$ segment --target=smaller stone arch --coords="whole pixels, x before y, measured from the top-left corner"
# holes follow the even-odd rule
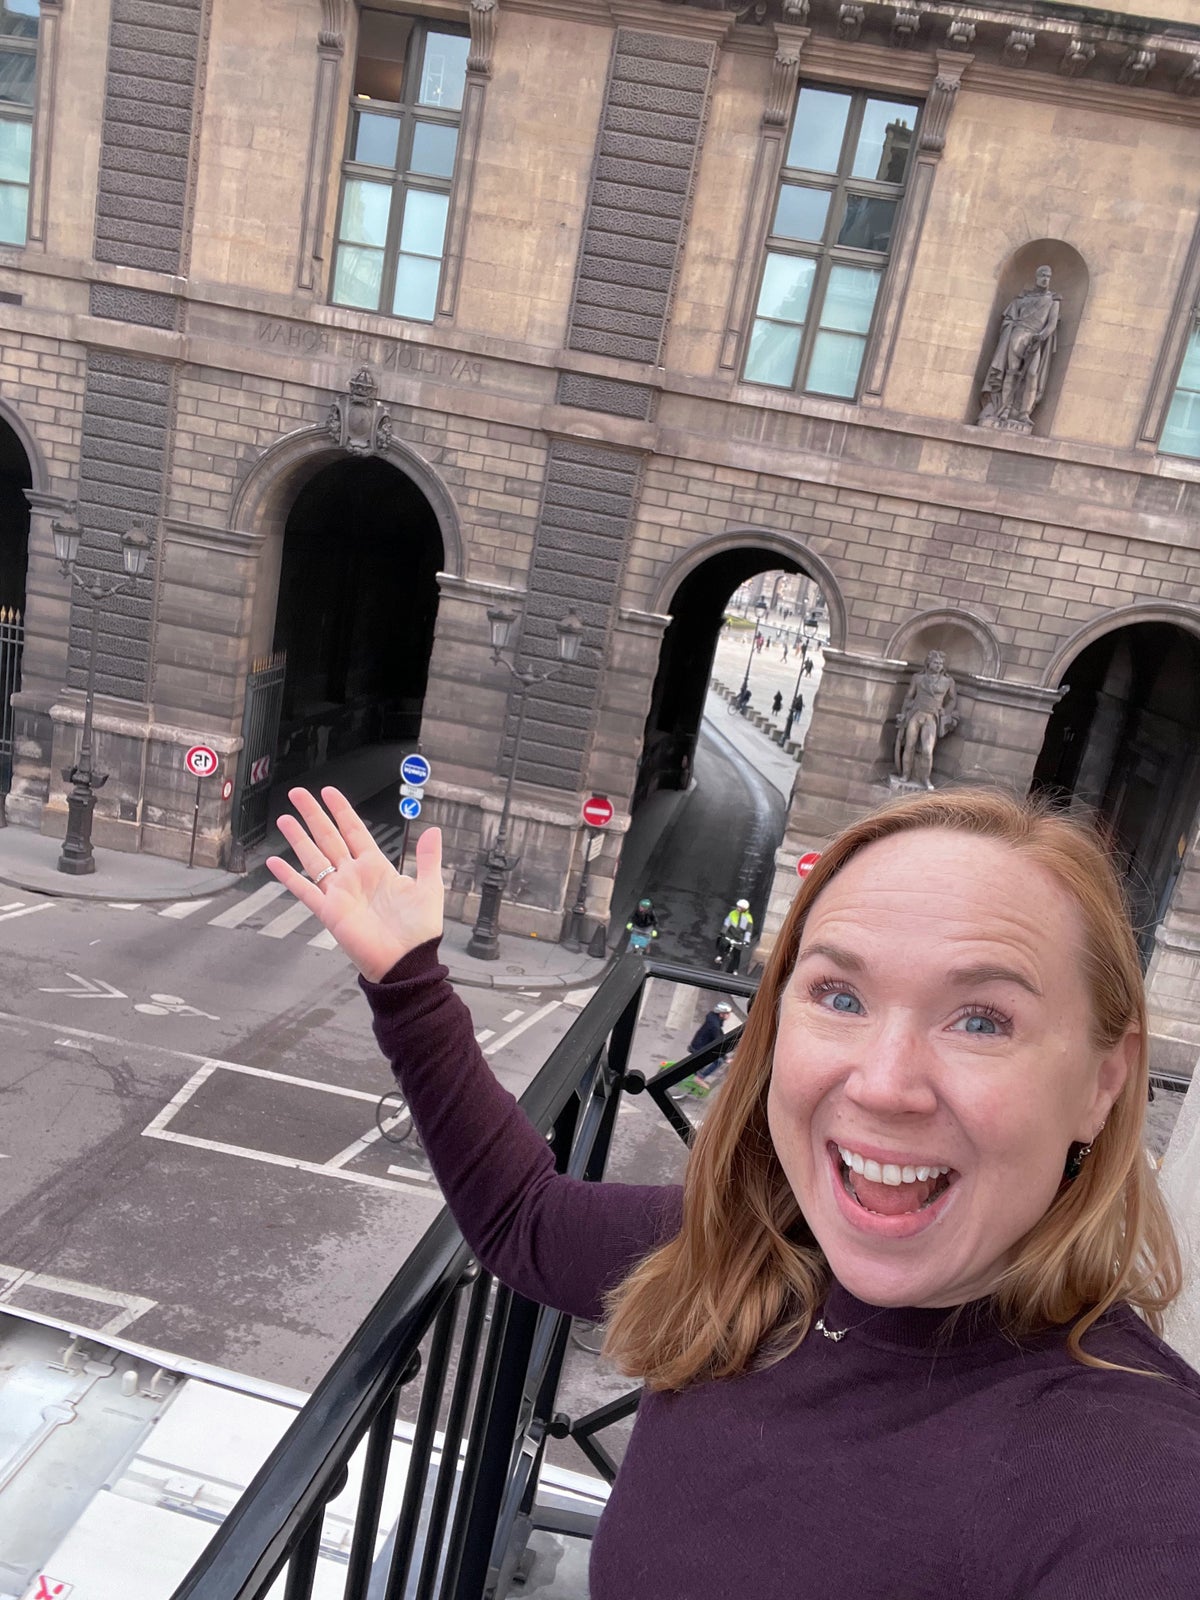
[[[35,494],[46,494],[49,488],[49,474],[43,452],[36,438],[17,410],[0,397],[0,420],[9,427],[23,450],[28,464],[31,481],[28,492]]]
[[[1033,436],[1050,437],[1056,409],[1089,292],[1090,274],[1085,259],[1075,247],[1061,239],[1041,238],[1026,242],[1011,253],[997,268],[997,289],[977,365],[967,421],[977,423],[982,405],[984,381],[1000,335],[1004,310],[1019,293],[1033,285],[1036,270],[1043,265],[1051,269],[1051,292],[1061,297],[1060,314],[1046,390],[1033,415]]]
[[[1108,633],[1134,624],[1160,622],[1174,624],[1200,638],[1200,608],[1173,601],[1136,603],[1119,609],[1107,611],[1077,630],[1055,654],[1044,673],[1041,682],[1043,687],[1052,688],[1058,687],[1071,664],[1082,651]]]
[[[349,454],[335,443],[325,427],[306,427],[281,436],[255,459],[235,494],[230,516],[231,528],[250,534],[281,532],[290,507],[299,491],[323,468]],[[460,516],[449,488],[433,466],[407,442],[394,436],[376,454],[410,478],[428,501],[439,526],[444,552],[444,570],[455,577],[465,573],[465,551]]]
[[[902,623],[892,636],[886,651],[887,658],[912,662],[923,660],[930,650],[940,650],[945,654],[950,670],[957,675],[996,679],[1002,675],[1001,651],[997,638],[987,623],[970,612],[953,608],[925,610]]]
[[[847,612],[844,598],[832,569],[799,538],[771,529],[739,524],[711,539],[701,541],[679,556],[661,575],[650,609],[660,614],[669,612],[672,600],[682,583],[690,574],[715,556],[741,549],[754,549],[776,554],[799,567],[818,584],[828,608],[831,648],[844,650],[847,632]]]

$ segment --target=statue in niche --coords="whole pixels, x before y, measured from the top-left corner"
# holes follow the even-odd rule
[[[977,420],[979,426],[1026,434],[1033,432],[1033,412],[1045,395],[1061,309],[1061,297],[1050,292],[1051,267],[1044,265],[1036,270],[1034,287],[1022,291],[1004,310],[999,338],[989,364],[983,387],[984,404]]]
[[[936,745],[958,725],[957,692],[954,678],[946,671],[946,659],[942,651],[932,650],[927,654],[923,669],[912,676],[904,702],[896,717],[895,766],[896,784],[932,789],[932,763]]]

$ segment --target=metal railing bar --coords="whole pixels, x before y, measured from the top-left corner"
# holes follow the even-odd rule
[[[536,1530],[589,1540],[593,1537],[597,1516],[593,1513],[535,1504],[529,1513],[532,1527]]]
[[[354,1525],[354,1532],[342,1600],[364,1600],[370,1579],[383,1496],[393,1444],[393,1436],[401,1389],[397,1386],[387,1398],[371,1422]]]
[[[325,1508],[322,1504],[310,1521],[294,1550],[288,1565],[283,1600],[310,1600],[318,1562]]]
[[[727,974],[717,969],[691,966],[686,964],[666,961],[655,958],[644,962],[645,971],[648,976],[753,1000],[759,981],[740,974]]]
[[[393,1549],[385,1590],[385,1600],[401,1600],[407,1583],[422,1508],[428,1482],[433,1443],[462,1295],[461,1286],[442,1306],[435,1321],[424,1376],[401,1509],[393,1535]]]
[[[442,1544],[450,1508],[461,1470],[465,1478],[467,1462],[460,1462],[460,1448],[470,1399],[476,1359],[482,1335],[493,1284],[491,1276],[482,1270],[471,1291],[446,1424],[427,1526],[422,1560],[414,1600],[429,1600],[434,1591],[442,1556]],[[395,1600],[400,1600],[403,1591],[397,1591]],[[497,1299],[505,1292],[499,1289]]]

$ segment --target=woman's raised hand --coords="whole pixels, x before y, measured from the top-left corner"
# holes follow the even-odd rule
[[[317,916],[360,971],[369,981],[379,981],[400,958],[442,932],[444,891],[441,874],[441,836],[438,828],[427,829],[418,839],[415,851],[416,879],[402,876],[384,855],[354,809],[339,791],[329,786],[320,792],[327,811],[310,792],[296,787],[288,795],[301,820],[286,814],[279,817],[278,828],[296,853],[306,877],[276,856],[265,863],[274,877]]]

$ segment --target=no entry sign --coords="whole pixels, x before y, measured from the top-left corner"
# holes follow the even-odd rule
[[[612,819],[614,812],[612,804],[606,797],[593,795],[584,802],[582,808],[583,821],[588,825],[594,827],[605,827]]]
[[[188,749],[185,758],[186,769],[194,776],[201,778],[213,776],[218,769],[219,761],[216,752],[209,747],[202,745],[197,745]]]
[[[820,851],[809,851],[802,855],[797,862],[797,873],[801,879],[805,878],[811,871],[820,858]]]

